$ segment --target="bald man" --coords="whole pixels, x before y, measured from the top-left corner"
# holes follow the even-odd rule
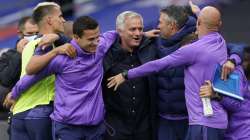
[[[217,32],[219,29],[222,23],[221,18],[220,12],[215,8],[210,6],[206,6],[208,7],[203,8],[200,13],[198,17],[197,24],[197,31],[199,38],[211,32]]]
[[[218,31],[221,25],[221,17],[220,13],[216,8],[212,7],[206,7],[201,10],[197,23],[197,31],[199,40],[191,44],[189,44],[181,48],[169,55],[160,59],[153,61],[147,63],[139,67],[125,71],[120,74],[110,78],[108,85],[110,88],[114,86],[116,91],[117,87],[127,79],[132,79],[158,72],[164,69],[168,69],[180,66],[185,66],[185,95],[186,105],[188,110],[189,120],[189,127],[187,136],[186,140],[223,140],[224,131],[227,127],[227,115],[225,111],[219,102],[213,100],[211,103],[213,110],[212,116],[205,116],[203,112],[203,105],[202,101],[199,96],[199,87],[207,80],[212,80],[214,71],[215,71],[217,64],[223,64],[227,59],[227,50],[225,41]]]

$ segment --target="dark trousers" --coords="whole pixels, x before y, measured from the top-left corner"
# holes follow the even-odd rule
[[[186,140],[224,140],[224,136],[225,130],[223,129],[218,129],[204,126],[198,125],[190,125],[188,131],[187,135]]]
[[[106,124],[106,130],[104,136],[104,140],[152,140],[152,130],[149,128],[147,128],[142,131],[141,131],[138,129],[137,129],[133,127],[137,125],[135,124],[131,125],[122,123],[122,121],[120,120],[109,120],[109,122],[105,122]]]
[[[187,119],[181,120],[170,120],[164,119],[160,117],[159,116],[158,125],[158,140],[184,140],[186,136],[188,128],[188,121]]]
[[[52,136],[51,131],[52,133],[51,124],[51,120],[50,118],[34,119],[24,119],[12,118],[11,129],[11,140],[52,140]]]
[[[105,131],[105,127],[103,123],[97,124],[99,125],[91,126],[76,125],[64,124],[59,122],[53,121],[53,139],[56,140],[101,140],[103,139],[103,135]]]
[[[133,134],[129,135],[124,134],[119,132],[116,132],[115,135],[111,135],[107,133],[105,133],[105,135],[104,140],[152,140],[151,132],[149,131],[145,131],[147,132]]]
[[[152,126],[148,115],[147,114],[142,117],[141,117],[134,115],[126,116],[122,116],[115,114],[106,114],[105,121],[106,128],[106,132],[104,138],[104,140],[152,140]]]

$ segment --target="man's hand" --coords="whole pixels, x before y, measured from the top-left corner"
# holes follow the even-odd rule
[[[206,83],[200,87],[200,96],[201,98],[206,97],[210,97],[210,98],[214,97],[215,94],[214,93],[212,89],[212,86],[211,81],[208,80],[204,82]]]
[[[56,52],[56,54],[64,54],[68,55],[68,56],[73,58],[76,57],[77,53],[76,50],[71,44],[67,43],[65,44],[60,46],[52,50]]]
[[[14,106],[16,101],[12,99],[11,98],[11,92],[9,93],[8,94],[5,99],[3,105],[4,107],[9,108],[13,108],[13,106]]]
[[[108,81],[108,85],[107,83],[108,88],[110,88],[114,87],[114,91],[116,91],[119,85],[123,83],[124,81],[125,83],[125,78],[123,77],[121,73],[117,75],[109,78]]]
[[[47,47],[51,45],[58,39],[59,39],[59,35],[55,34],[44,34],[41,39],[41,40],[38,44],[39,47],[42,47],[43,50]]]
[[[189,4],[193,13],[197,15],[200,11],[200,9],[197,5],[193,4],[191,0],[189,0]]]
[[[150,30],[146,32],[144,32],[144,35],[147,37],[151,38],[155,37],[159,37],[160,33],[160,30],[158,29],[154,29]]]
[[[29,41],[27,39],[23,38],[24,39],[19,40],[16,46],[18,52],[21,53],[22,53],[23,49],[24,49],[25,45],[27,45]]]
[[[222,68],[221,79],[223,80],[227,80],[228,75],[233,71],[235,70],[235,64],[229,60],[227,60],[226,63],[223,64]]]

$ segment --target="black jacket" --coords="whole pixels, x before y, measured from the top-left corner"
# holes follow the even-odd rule
[[[5,97],[10,90],[16,83],[19,80],[21,72],[21,56],[16,50],[12,49],[7,49],[9,50],[3,49],[1,50],[0,51],[0,89],[0,108]]]
[[[106,111],[106,115],[118,116],[122,122],[123,119],[129,119],[129,114],[127,108],[121,106],[118,100],[129,100],[127,99],[123,99],[115,97],[118,93],[114,92],[113,89],[108,89],[106,85],[107,83],[107,78],[108,78],[115,75],[110,75],[109,71],[115,67],[117,67],[117,65],[120,61],[124,60],[126,56],[123,55],[124,51],[121,47],[120,42],[120,38],[118,37],[109,50],[106,55],[103,62],[104,69],[103,88],[103,92],[104,100]],[[156,130],[155,124],[156,120],[156,98],[157,92],[156,83],[156,79],[155,75],[153,75],[145,77],[143,81],[146,81],[148,86],[145,86],[145,90],[146,90],[149,96],[147,99],[149,99],[149,106],[148,110],[149,118],[151,122],[151,130]],[[136,52],[136,55],[138,58],[140,65],[153,60],[156,59],[156,48],[155,46],[150,39],[144,37],[141,43]],[[122,92],[125,93],[130,91],[130,89],[126,88],[121,88],[122,90],[126,90]],[[117,74],[122,72],[125,69],[121,69]],[[155,132],[153,133],[154,135],[152,136],[155,136]],[[133,80],[136,81],[136,79]],[[126,83],[129,84],[129,82]]]
[[[21,70],[21,54],[17,52],[17,51],[13,49],[10,49],[6,52],[2,53],[2,55],[0,57],[0,81],[1,85],[5,86],[6,87],[13,87],[19,79],[20,78]]]

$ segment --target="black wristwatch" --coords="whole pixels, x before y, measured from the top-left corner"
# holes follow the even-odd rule
[[[128,70],[124,70],[122,73],[122,75],[124,78],[124,79],[128,80]]]

